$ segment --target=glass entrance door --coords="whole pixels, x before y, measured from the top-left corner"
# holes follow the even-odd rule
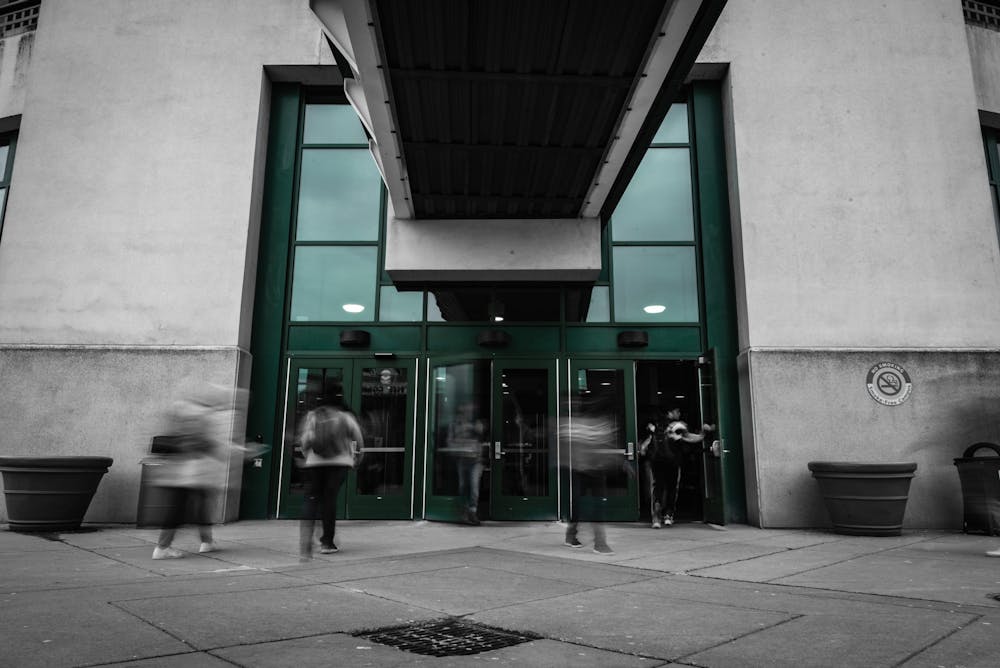
[[[493,455],[491,485],[493,491],[491,501],[492,519],[509,520],[554,519],[557,515],[554,500],[557,484],[557,474],[554,442],[555,438],[556,395],[555,384],[556,374],[554,361],[497,361],[494,365]]]
[[[430,367],[426,498],[425,515],[430,519],[471,522],[487,519],[521,520],[554,519],[557,515],[557,476],[553,426],[556,413],[556,366],[554,360],[480,360],[431,360]]]
[[[599,498],[588,496],[570,499],[571,504],[579,503],[582,516],[602,517],[609,521],[634,521],[638,515],[638,489],[636,469],[636,434],[634,380],[634,365],[632,361],[571,360],[569,366],[570,398],[567,435],[569,442],[563,446],[567,448],[569,469],[598,456],[602,461],[601,469],[605,474],[606,496]],[[594,424],[595,416],[602,427],[605,447],[581,451],[582,443],[593,439],[587,438],[574,445],[574,434],[585,429],[587,424]],[[603,508],[594,508],[597,503]]]
[[[300,516],[305,492],[304,458],[297,439],[298,428],[308,411],[323,404],[348,408],[356,414],[362,427],[364,442],[357,455],[356,466],[349,474],[338,502],[338,515],[343,518],[356,519],[405,518],[412,517],[412,440],[414,413],[415,361],[394,359],[385,364],[375,364],[373,360],[294,358],[288,362],[288,380],[281,454],[281,466],[277,513],[278,518],[296,518]]]

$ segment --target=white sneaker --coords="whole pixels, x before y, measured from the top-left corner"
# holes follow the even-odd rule
[[[217,546],[212,542],[201,542],[199,549],[199,553],[207,553],[217,551]]]
[[[652,523],[652,528],[656,529],[660,529],[661,528],[661,524],[659,520],[654,520]]]
[[[987,556],[994,557],[1000,557],[1000,548],[997,549],[988,551],[984,554]]]
[[[165,559],[175,559],[184,557],[184,553],[172,547],[160,547],[158,546],[154,548],[152,559],[156,560]]]
[[[669,526],[674,524],[674,520],[672,516],[670,515],[666,515],[664,519],[664,525]]]

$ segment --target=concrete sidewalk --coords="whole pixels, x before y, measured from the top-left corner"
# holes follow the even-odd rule
[[[352,521],[338,523],[338,553],[299,563],[295,521],[239,522],[214,528],[222,551],[198,556],[195,530],[183,529],[174,545],[193,552],[184,559],[151,561],[156,531],[109,525],[57,536],[0,531],[0,664],[7,666],[422,666],[510,665],[525,666],[939,666],[1000,667],[1000,585],[1000,559],[985,558],[984,551],[1000,545],[1000,538],[941,532],[905,532],[901,537],[859,538],[816,532],[684,524],[657,531],[634,524],[608,525],[609,541],[617,553],[607,556],[562,545],[564,526],[557,523],[487,523],[478,528],[429,522]],[[475,654],[435,657],[404,650],[352,633],[456,617],[470,626],[456,643],[485,643],[491,635],[474,624],[526,634],[527,642]],[[431,645],[429,630],[416,628],[416,642]],[[392,629],[387,635],[399,639],[406,629]]]

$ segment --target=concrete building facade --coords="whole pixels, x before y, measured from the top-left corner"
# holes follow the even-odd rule
[[[796,0],[729,0],[703,42],[681,95],[709,89],[718,101],[723,197],[702,193],[699,216],[712,201],[724,206],[732,305],[720,307],[732,321],[733,427],[719,445],[731,451],[723,521],[746,521],[762,527],[826,526],[828,520],[806,463],[813,460],[910,461],[918,463],[905,520],[909,527],[961,528],[962,500],[953,460],[973,441],[1000,441],[1000,257],[995,197],[983,135],[1000,126],[1000,34],[969,1],[943,0],[832,3]],[[289,385],[291,324],[276,325],[286,338],[277,355],[258,360],[262,296],[272,283],[265,271],[271,184],[283,155],[275,151],[276,103],[289,85],[312,91],[343,89],[344,69],[336,32],[306,0],[189,1],[42,0],[32,29],[8,32],[0,42],[0,130],[11,146],[0,245],[0,454],[100,454],[116,458],[87,516],[93,521],[134,522],[142,462],[165,408],[194,378],[251,391],[250,423],[270,404],[272,456],[249,464],[234,459],[219,519],[281,515],[285,390]],[[503,219],[486,226],[440,220],[429,226],[395,216],[391,191],[384,206],[383,268],[399,285],[466,281],[480,286],[581,280],[580,267],[599,281],[608,221],[599,216],[547,226]],[[414,349],[407,466],[410,517],[428,516],[432,382],[437,349],[427,319]],[[878,401],[867,385],[883,361],[901,370],[903,401]],[[552,350],[556,394],[573,379],[573,345],[555,342],[529,352],[544,357]],[[657,329],[646,329],[653,342],[637,359],[693,359],[668,346],[656,357]],[[233,439],[257,438],[256,427],[237,419],[224,428]],[[377,331],[373,352],[397,353],[390,344]],[[262,381],[253,371],[269,364],[279,373]]]

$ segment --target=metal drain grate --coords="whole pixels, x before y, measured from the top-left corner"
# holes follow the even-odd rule
[[[353,635],[379,643],[396,647],[402,650],[418,654],[439,657],[471,655],[515,645],[534,640],[540,637],[521,633],[516,633],[459,620],[449,619],[373,630],[361,632]]]

